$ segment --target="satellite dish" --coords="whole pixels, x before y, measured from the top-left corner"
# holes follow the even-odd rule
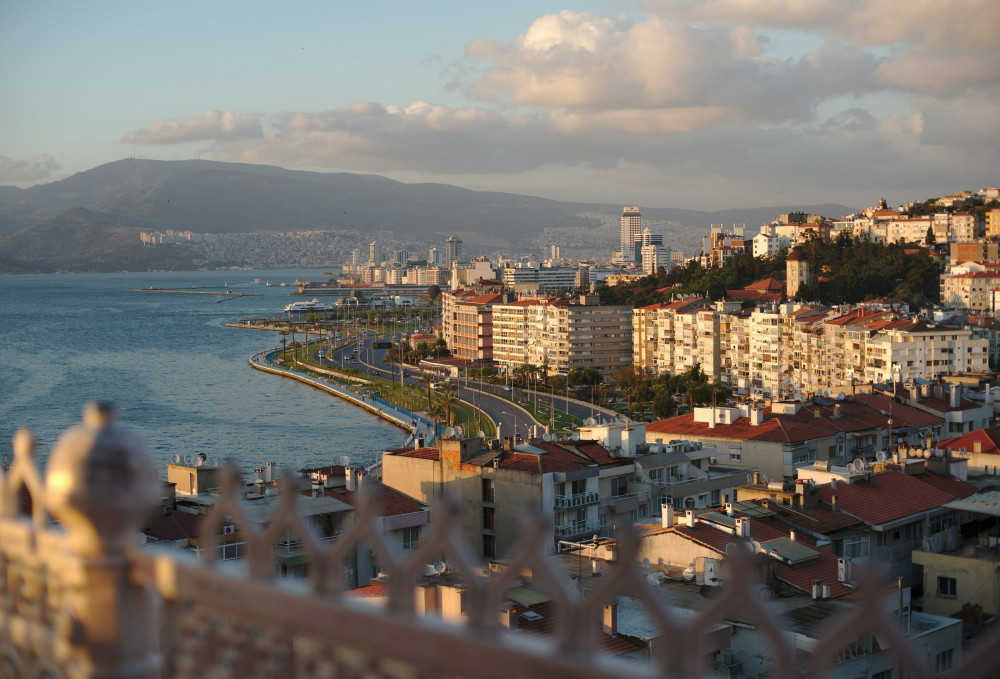
[[[199,456],[195,462],[195,467],[199,467],[203,466],[204,462],[204,460]]]
[[[886,453],[883,451],[878,451],[876,454],[876,460],[879,462],[884,462],[887,458]]]
[[[174,454],[172,457],[173,464],[178,464],[181,460],[180,456],[178,454]]]
[[[341,455],[338,459],[338,464],[345,467],[350,465],[350,458],[346,455]]]
[[[203,452],[198,452],[198,456],[202,462],[207,462],[208,458],[207,456],[208,455]]]
[[[855,472],[860,473],[864,468],[864,462],[860,459],[855,459],[852,464]]]
[[[445,571],[447,567],[446,563],[442,560],[438,560],[433,566],[435,573],[441,573]]]
[[[580,436],[578,432],[573,432],[570,438],[574,441],[578,441],[580,440]]]
[[[548,433],[544,433],[542,437],[543,441],[548,442],[552,441],[552,435]]]
[[[454,436],[456,432],[455,428],[451,427],[447,427],[444,431],[444,435],[446,438],[450,438]]]
[[[645,557],[642,560],[642,566],[647,569],[650,567],[651,563],[649,559]]]
[[[191,455],[187,455],[184,459],[185,464],[189,465],[193,463],[193,459]]]
[[[486,436],[485,432],[483,430],[479,430],[477,434],[478,437],[481,438],[485,438]]]
[[[463,429],[461,426],[457,426],[454,428],[455,434],[456,436],[461,437],[463,433]]]
[[[846,394],[843,392],[839,392],[837,395],[837,400],[840,401],[844,400],[846,398]]]
[[[725,552],[729,555],[734,555],[738,548],[736,543],[731,542],[726,544],[725,548]]]
[[[593,417],[589,417],[585,420],[585,424],[588,426],[594,426],[597,422],[597,420]]]

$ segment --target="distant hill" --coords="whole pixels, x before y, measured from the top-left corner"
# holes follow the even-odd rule
[[[269,166],[196,160],[166,161],[127,159],[103,165],[56,182],[24,189],[0,186],[0,271],[73,269],[78,270],[117,270],[137,267],[148,260],[147,268],[174,268],[194,265],[178,252],[157,248],[155,253],[130,251],[140,229],[191,231],[201,233],[238,233],[332,229],[358,231],[362,240],[389,231],[401,242],[440,244],[453,233],[465,240],[465,253],[535,250],[551,239],[600,252],[614,248],[622,205],[571,203],[507,193],[474,191],[443,184],[407,184],[373,175],[295,171]],[[798,209],[837,217],[853,210],[843,205],[787,206],[703,212],[689,210],[642,208],[643,220],[661,223],[660,229],[689,253],[699,246],[701,234],[712,223],[746,222],[749,234],[781,212]]]

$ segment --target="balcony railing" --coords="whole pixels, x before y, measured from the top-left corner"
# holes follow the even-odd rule
[[[595,522],[581,521],[573,521],[565,524],[555,525],[555,534],[557,538],[567,538],[585,535],[589,536],[601,533],[601,525]]]
[[[592,592],[561,574],[556,560],[547,557],[549,528],[543,517],[525,516],[523,541],[506,557],[516,568],[486,570],[462,541],[463,521],[457,505],[436,505],[427,537],[413,551],[401,552],[380,534],[376,501],[363,496],[352,525],[334,541],[317,537],[297,509],[294,479],[286,478],[268,525],[257,524],[242,497],[242,483],[235,468],[220,469],[221,491],[200,524],[203,546],[198,557],[137,546],[139,529],[160,501],[162,486],[155,460],[138,438],[109,421],[107,413],[90,411],[83,425],[64,434],[52,449],[44,477],[35,464],[33,439],[24,429],[14,437],[14,463],[0,475],[0,676],[18,679],[234,678],[337,677],[461,677],[472,679],[583,677],[590,679],[704,678],[712,672],[708,643],[719,643],[717,630],[738,619],[740,629],[756,628],[767,654],[754,657],[755,668],[773,678],[828,677],[836,655],[863,635],[878,639],[898,674],[920,679],[943,676],[921,641],[908,635],[885,610],[885,583],[856,569],[860,587],[848,608],[825,621],[822,643],[809,653],[785,627],[782,615],[788,610],[762,598],[750,544],[734,541],[726,551],[726,583],[705,607],[680,613],[657,582],[642,571],[638,540],[627,524],[616,528],[615,563]],[[656,639],[646,657],[626,662],[607,656],[596,637],[603,605],[627,596],[644,606],[647,632]],[[507,588],[513,586],[528,567],[553,601],[552,612],[560,617],[548,635],[510,634],[498,623]],[[428,577],[428,565],[440,562],[463,591],[461,614],[452,622],[421,617],[414,589]],[[1000,632],[986,629],[979,640],[957,650],[949,678],[976,679],[996,676],[1000,666]],[[366,605],[344,592],[345,573],[363,548],[389,576],[379,594],[386,605]],[[295,534],[309,557],[310,580],[280,583],[274,557],[275,538]],[[247,558],[220,567],[216,557],[223,525],[236,524],[249,549]],[[584,520],[555,527],[559,539],[600,534],[600,526]]]
[[[575,508],[580,507],[597,504],[601,498],[597,492],[585,492],[579,494],[555,496],[554,503],[555,507],[559,509]]]

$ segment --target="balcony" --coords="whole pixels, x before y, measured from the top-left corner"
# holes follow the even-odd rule
[[[600,500],[600,495],[596,492],[585,492],[579,494],[555,496],[554,503],[555,508],[560,509],[566,509],[575,508],[598,504]]]
[[[601,532],[601,526],[597,522],[579,521],[573,521],[565,524],[555,526],[555,537],[562,539],[566,539],[587,536],[599,535]]]

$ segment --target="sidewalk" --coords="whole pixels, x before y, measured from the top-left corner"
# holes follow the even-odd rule
[[[304,372],[287,368],[274,364],[271,359],[279,350],[275,348],[254,354],[248,362],[255,369],[296,380],[327,392],[353,404],[364,408],[382,418],[406,430],[410,435],[408,443],[419,430],[423,433],[426,445],[433,444],[435,437],[433,423],[419,415],[393,405],[378,397],[370,397],[360,394],[340,385],[308,375]]]

